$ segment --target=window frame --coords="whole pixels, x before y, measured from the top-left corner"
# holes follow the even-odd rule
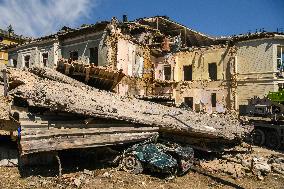
[[[77,50],[72,50],[74,51],[70,51],[69,54],[69,58],[73,61],[79,60],[79,51]],[[74,53],[77,53],[77,59],[74,59],[75,56],[72,56],[70,55]]]
[[[194,98],[192,97],[190,97],[186,96],[188,97],[183,97],[183,100],[184,104],[191,108],[193,111],[194,103]],[[192,102],[190,104],[187,102]]]
[[[164,65],[163,68],[163,79],[167,81],[170,81],[172,78],[172,66],[170,65]],[[167,78],[166,79],[165,68],[170,68],[169,76],[169,80],[167,76]],[[166,75],[168,76],[168,74]]]
[[[41,60],[43,64],[44,67],[47,67],[48,63],[49,53],[47,52],[42,52],[41,55]],[[45,58],[44,60],[44,55],[47,54],[46,61],[46,65],[44,62]]]
[[[27,55],[23,55],[24,65],[24,67],[30,68],[31,65],[30,64],[31,55],[29,54],[25,54]],[[29,57],[28,61],[28,65],[27,67],[26,57]]]
[[[283,71],[284,69],[284,45],[277,45],[276,52],[276,62],[277,70]],[[278,48],[280,48],[280,57],[278,57]],[[279,59],[280,61],[280,66],[278,63]]]
[[[217,93],[211,93],[211,104],[213,108],[216,108],[217,106]]]
[[[184,65],[183,68],[183,80],[186,81],[193,81],[193,66],[191,65]],[[190,68],[188,69],[191,70],[191,73],[189,74],[186,72],[185,73],[186,67]],[[190,75],[192,77],[187,76]],[[188,78],[190,79],[185,79]],[[186,76],[188,77],[185,77]]]
[[[95,65],[93,66],[99,66],[99,48],[95,46],[96,47],[93,47],[89,48],[89,62],[91,65],[91,63]],[[93,52],[94,54],[91,53]],[[91,56],[92,55],[94,56]]]
[[[208,63],[208,71],[209,79],[212,81],[218,81],[218,66],[216,62],[210,62],[212,63]],[[210,72],[211,74],[210,69],[210,65],[215,65],[216,71],[216,77],[212,78],[210,76]]]

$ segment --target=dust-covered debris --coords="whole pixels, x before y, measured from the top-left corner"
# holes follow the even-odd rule
[[[224,173],[229,175],[233,178],[241,178],[251,176],[255,176],[257,179],[262,180],[266,177],[271,174],[278,174],[283,175],[284,161],[283,157],[284,157],[282,153],[269,150],[254,146],[253,145],[251,153],[249,150],[243,151],[240,153],[226,153],[220,157],[216,158],[212,160],[201,160],[199,163],[202,168],[212,173]]]
[[[169,132],[173,132],[191,135],[196,135],[200,137],[218,138],[218,137],[230,140],[241,138],[245,132],[245,130],[236,119],[232,119],[231,115],[214,116],[206,114],[192,112],[177,108],[171,107],[166,107],[158,104],[147,102],[133,98],[119,96],[113,93],[99,90],[86,85],[48,68],[42,68],[41,70],[34,68],[31,72],[13,69],[9,69],[9,74],[10,86],[14,89],[8,94],[27,100],[30,106],[44,107],[53,110],[68,112],[93,117],[97,117],[128,121],[133,123],[137,123],[149,125],[159,126],[162,131]]]

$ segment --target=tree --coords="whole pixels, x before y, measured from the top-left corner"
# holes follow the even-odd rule
[[[9,35],[13,34],[14,32],[14,30],[11,24],[7,27],[7,29],[9,33]]]

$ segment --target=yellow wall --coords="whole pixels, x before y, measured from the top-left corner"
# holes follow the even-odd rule
[[[204,48],[198,49],[194,51],[180,52],[175,54],[175,81],[179,82],[175,88],[173,96],[174,96],[176,105],[179,105],[183,102],[185,97],[193,97],[193,111],[202,104],[202,109],[209,113],[216,112],[223,112],[230,108],[229,93],[229,84],[226,80],[229,73],[228,66],[228,61],[230,57],[228,51],[228,47],[221,47],[217,46],[215,47],[211,47],[208,49]],[[208,65],[211,63],[216,63],[217,67],[217,81],[211,81],[209,77],[209,70]],[[183,66],[192,65],[192,81],[184,81],[184,70]],[[216,95],[216,107],[212,107],[211,97],[214,92]]]
[[[224,72],[226,71],[224,67],[224,56],[226,52],[226,48],[217,48],[216,49],[212,49],[204,50],[206,49],[189,52],[181,52],[176,54],[176,59],[175,80],[178,81],[183,81],[184,79],[183,66],[190,65],[192,65],[192,79],[195,80],[209,80],[209,76],[208,65],[210,63],[216,63],[217,67],[217,80],[221,80],[225,79],[224,76]]]
[[[8,62],[8,52],[3,50],[1,51],[0,52],[0,64],[7,64]],[[13,39],[9,39],[4,37],[4,39],[1,43],[0,41],[0,44],[8,45],[15,44],[17,43],[17,41]]]

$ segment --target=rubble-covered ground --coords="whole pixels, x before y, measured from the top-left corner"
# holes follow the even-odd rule
[[[83,165],[86,159],[80,161],[70,162],[63,162],[63,175],[61,179],[53,175],[57,174],[56,166],[30,167],[21,170],[22,179],[18,167],[0,167],[0,188],[102,188],[100,189],[109,188],[142,188],[159,188],[164,189],[169,188],[283,188],[284,184],[284,175],[274,170],[278,165],[278,170],[284,170],[284,164],[283,160],[284,156],[283,152],[277,152],[258,147],[252,147],[251,153],[244,152],[248,149],[243,146],[235,149],[238,153],[232,152],[220,156],[212,154],[212,157],[204,156],[207,160],[198,160],[193,169],[183,176],[174,178],[167,178],[158,174],[148,173],[138,175],[134,175],[114,168],[100,167],[89,166]],[[270,161],[272,156],[274,161]],[[252,164],[248,163],[253,160]]]

